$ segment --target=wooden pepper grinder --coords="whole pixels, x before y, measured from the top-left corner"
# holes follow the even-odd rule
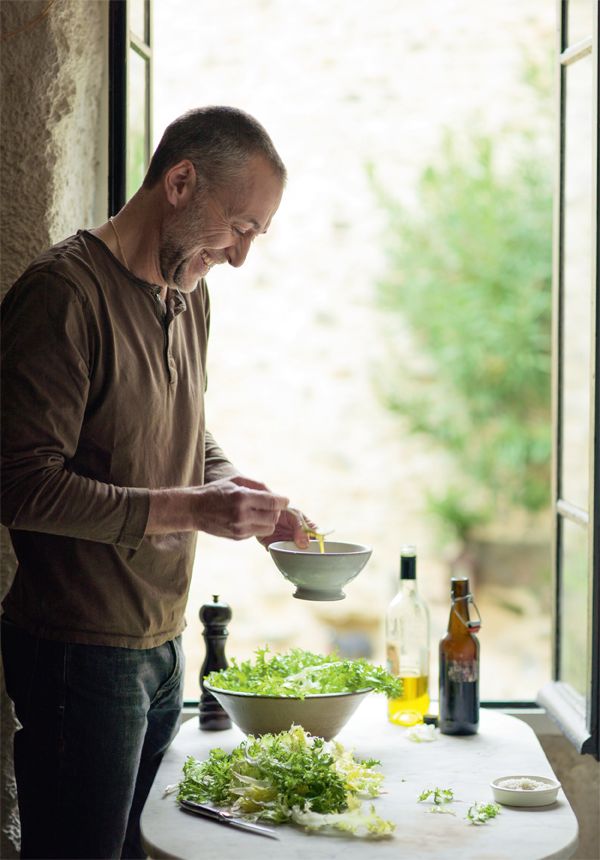
[[[201,696],[199,704],[199,721],[201,729],[211,731],[225,730],[231,728],[231,720],[212,694],[204,688],[203,679],[212,671],[217,671],[227,668],[228,664],[225,655],[225,644],[228,633],[226,625],[231,620],[232,614],[231,608],[227,603],[219,602],[219,595],[213,595],[213,602],[203,605],[198,614],[204,627],[203,636],[205,643],[205,658],[201,668],[199,677],[201,690]]]

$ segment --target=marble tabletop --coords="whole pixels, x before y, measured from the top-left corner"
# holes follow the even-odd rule
[[[407,738],[407,730],[388,723],[385,699],[371,693],[336,738],[362,758],[379,758],[387,792],[374,801],[377,812],[397,825],[393,838],[377,841],[348,837],[311,834],[287,825],[278,827],[279,842],[184,813],[177,805],[174,793],[163,797],[165,786],[179,782],[187,755],[204,759],[215,745],[229,751],[245,736],[236,728],[220,732],[200,731],[197,716],[185,722],[163,759],[141,819],[143,841],[150,857],[184,860],[235,860],[257,857],[290,860],[339,860],[398,860],[446,860],[454,856],[466,860],[546,860],[571,857],[576,848],[578,829],[575,816],[561,788],[556,804],[536,809],[502,807],[500,816],[478,827],[464,820],[468,808],[474,801],[493,801],[490,781],[504,775],[525,774],[554,777],[553,771],[532,729],[518,718],[482,708],[478,735],[459,737],[441,735],[432,743],[415,743]],[[430,805],[416,801],[423,789],[437,787],[454,789],[454,815],[430,813]]]

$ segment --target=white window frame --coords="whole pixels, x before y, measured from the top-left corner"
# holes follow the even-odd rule
[[[600,269],[598,231],[600,226],[598,214],[600,172],[598,157],[599,45],[598,30],[599,22],[598,3],[593,3],[593,26],[590,35],[574,44],[569,43],[568,32],[569,0],[557,0],[557,64],[556,77],[557,101],[555,191],[553,252],[553,443],[552,494],[554,505],[553,550],[554,592],[553,680],[540,691],[538,700],[580,752],[599,756],[600,662],[600,351],[598,343],[600,332]],[[591,55],[593,71],[592,146],[589,154],[593,177],[591,222],[592,248],[590,263],[591,291],[590,323],[591,327],[589,461],[590,466],[588,508],[584,509],[572,503],[562,492],[562,411],[564,407],[562,365],[564,307],[566,299],[563,280],[563,268],[565,221],[565,164],[567,69]],[[580,696],[561,675],[561,644],[563,564],[562,544],[565,521],[587,532],[588,558],[587,602],[587,670],[585,696]],[[568,134],[573,135],[577,130],[569,127]]]

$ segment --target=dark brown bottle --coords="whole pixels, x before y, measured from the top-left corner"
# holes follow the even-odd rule
[[[452,605],[449,618],[447,635],[440,641],[439,652],[439,728],[443,734],[465,735],[474,734],[478,731],[479,715],[479,643],[475,633],[479,630],[481,622],[477,611],[477,620],[470,619],[470,607],[473,601],[470,591],[468,578],[451,578],[451,595]]]

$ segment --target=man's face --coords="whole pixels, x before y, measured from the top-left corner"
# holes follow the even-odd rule
[[[250,245],[256,236],[266,232],[281,200],[283,185],[263,156],[256,156],[249,161],[241,177],[226,188],[213,192],[197,191],[187,206],[175,212],[163,228],[159,257],[161,272],[166,282],[185,292],[194,291],[199,279],[205,276],[213,265],[226,262],[238,268],[245,261]]]

